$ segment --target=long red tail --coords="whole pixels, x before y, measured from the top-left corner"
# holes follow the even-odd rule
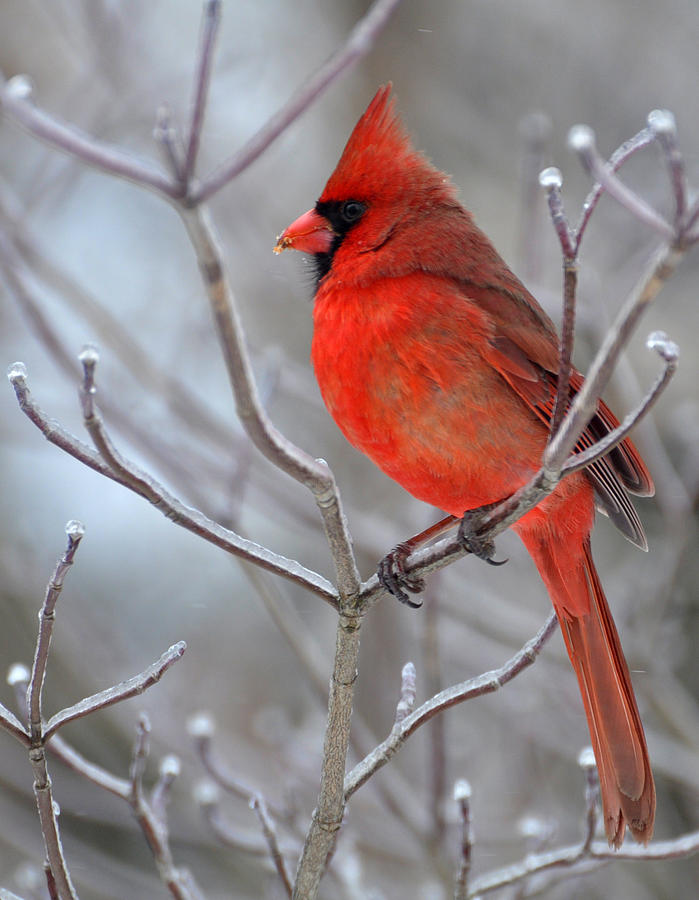
[[[584,540],[581,556],[576,560],[563,560],[570,548],[552,547],[548,540],[534,539],[534,535],[521,533],[522,537],[550,593],[570,659],[578,679],[598,769],[606,835],[610,844],[617,848],[622,844],[627,824],[637,842],[645,844],[652,838],[655,813],[655,789],[643,727],[619,637],[591,555],[589,537]]]

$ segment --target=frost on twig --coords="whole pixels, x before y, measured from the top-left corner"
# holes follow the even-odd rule
[[[8,377],[14,389],[20,408],[44,435],[51,442],[86,465],[144,497],[172,521],[232,554],[240,556],[302,584],[331,604],[335,605],[336,591],[327,580],[297,563],[241,537],[176,499],[153,478],[129,462],[116,451],[103,426],[101,416],[94,402],[94,368],[96,364],[95,351],[91,348],[85,360],[92,372],[88,381],[83,383],[83,393],[89,414],[89,429],[106,455],[106,460],[99,450],[93,450],[48,416],[35,402],[28,387],[26,367],[21,363],[14,363],[8,371]]]
[[[66,551],[57,564],[49,581],[39,617],[39,626],[32,670],[21,664],[12,665],[7,679],[15,691],[19,706],[26,716],[26,726],[4,707],[0,707],[0,725],[27,747],[34,776],[34,789],[47,858],[47,881],[50,891],[63,900],[77,898],[63,852],[58,822],[58,808],[53,798],[52,782],[48,772],[47,748],[88,779],[127,800],[144,821],[159,823],[160,831],[164,830],[164,813],[165,786],[160,787],[160,818],[150,813],[140,790],[141,770],[133,762],[131,782],[123,782],[86,760],[55,734],[59,727],[75,719],[141,693],[159,680],[166,669],[182,656],[185,649],[184,641],[174,645],[154,664],[138,676],[90,697],[56,714],[46,723],[43,716],[42,699],[52,635],[56,620],[56,607],[63,585],[85,531],[81,523],[71,519],[65,527],[68,538]],[[197,900],[198,892],[187,889],[179,892],[171,891],[180,900]],[[11,376],[20,380],[24,378],[23,367],[14,365]],[[145,744],[142,740],[140,754],[134,754],[134,760],[142,761],[145,757]],[[162,866],[154,848],[159,870],[164,881],[167,867]]]
[[[249,787],[221,769],[212,754],[212,742],[215,731],[215,723],[210,715],[203,712],[189,718],[187,725],[188,732],[194,740],[199,757],[212,781],[200,784],[196,792],[196,798],[205,817],[219,839],[228,846],[240,847],[243,842],[223,820],[218,801],[218,787],[222,788],[229,793],[244,800],[257,817],[268,852],[287,895],[292,897],[293,879],[279,842],[276,825],[269,805],[262,793]],[[280,815],[282,811],[276,811],[276,816]]]
[[[464,779],[460,779],[454,786],[454,800],[457,805],[460,819],[460,838],[457,870],[455,882],[454,896],[455,900],[466,900],[468,893],[468,880],[472,863],[473,834],[470,802],[472,793],[470,784]]]

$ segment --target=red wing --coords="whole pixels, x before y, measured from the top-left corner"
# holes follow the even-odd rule
[[[649,473],[633,443],[627,438],[604,457],[590,465],[586,470],[594,484],[599,506],[627,538],[643,549],[647,549],[647,543],[640,521],[626,491],[641,496],[652,496],[654,487]],[[500,336],[492,342],[488,359],[543,423],[550,427],[556,393],[556,375],[530,362],[520,348],[507,338]],[[574,452],[582,452],[618,426],[618,420],[601,400],[595,415],[579,439]],[[585,381],[579,372],[571,373],[571,399],[577,392]]]

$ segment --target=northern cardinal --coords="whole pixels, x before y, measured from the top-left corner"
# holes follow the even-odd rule
[[[312,361],[324,402],[347,439],[414,496],[454,516],[507,498],[538,470],[547,440],[557,381],[559,354],[556,328],[538,303],[512,272],[457,198],[450,180],[413,147],[395,111],[389,84],[380,88],[356,126],[315,207],[294,221],[277,240],[276,252],[290,247],[312,255],[316,276]],[[533,559],[549,593],[580,688],[599,773],[605,830],[610,845],[621,846],[627,824],[635,840],[646,844],[653,834],[655,790],[643,729],[621,643],[591,556],[590,537],[597,504],[636,545],[647,547],[640,522],[627,494],[653,495],[653,483],[634,445],[627,439],[599,462],[564,479],[551,494],[513,526]],[[578,446],[586,447],[619,424],[602,401]],[[571,390],[579,390],[583,378],[573,371]]]

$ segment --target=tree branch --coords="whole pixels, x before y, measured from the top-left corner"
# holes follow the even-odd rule
[[[533,663],[543,646],[557,626],[556,614],[552,612],[546,622],[535,636],[529,641],[509,660],[499,668],[443,690],[401,721],[395,723],[390,735],[363,760],[352,769],[346,778],[344,787],[346,800],[373,775],[389,761],[416,730],[437,714],[464,701],[496,691]]]
[[[180,186],[164,172],[149,162],[140,160],[130,153],[94,138],[34,105],[32,97],[32,83],[26,75],[17,75],[6,82],[0,74],[0,107],[22,128],[46,144],[108,174],[120,177],[171,200],[177,199],[180,194]]]
[[[15,391],[20,408],[49,441],[99,473],[125,486],[147,499],[170,520],[231,554],[248,560],[307,588],[335,608],[338,597],[333,586],[324,578],[299,564],[240,536],[210,519],[199,511],[186,506],[171,495],[157,481],[120,457],[117,469],[113,469],[100,455],[47,416],[33,400],[26,382],[26,367],[21,363],[14,363],[8,371],[8,377]],[[93,429],[99,429],[99,413],[96,409]]]
[[[210,79],[214,48],[221,15],[221,0],[205,0],[194,84],[194,93],[186,152],[182,174],[183,189],[188,190],[191,178],[194,174]]]
[[[70,722],[99,710],[139,695],[158,682],[166,671],[181,658],[186,649],[186,642],[180,641],[172,646],[155,662],[142,672],[123,682],[84,699],[52,716],[45,725],[44,737],[47,741],[58,729]]]
[[[344,46],[330,57],[289,100],[235,155],[204,179],[189,199],[189,205],[196,206],[207,200],[238,175],[263,153],[272,142],[281,134],[338,78],[340,74],[367,54],[371,49],[378,35],[389,19],[400,0],[375,0],[374,4],[352,30]]]

